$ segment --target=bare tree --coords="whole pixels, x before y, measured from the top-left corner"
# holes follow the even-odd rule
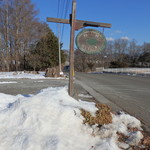
[[[89,59],[86,57],[87,55],[79,50],[76,50],[75,53],[75,69],[76,71],[85,72],[87,68],[87,63],[85,62]]]
[[[121,62],[123,62],[125,52],[127,52],[128,42],[128,40],[124,39],[117,39],[119,40],[115,40],[114,44],[114,48],[116,55],[116,59]]]
[[[1,2],[0,9],[0,24],[1,42],[2,40],[1,49],[1,57],[3,64],[4,62],[3,68],[5,65],[7,71],[9,71],[11,65],[11,69],[19,70],[22,64],[21,64],[23,61],[24,65],[24,69],[25,67],[25,58],[27,53],[28,55],[31,45],[35,45],[40,38],[45,35],[48,29],[48,27],[46,24],[39,22],[36,16],[38,12],[39,11],[36,11],[34,6],[31,2],[30,0],[4,0]]]
[[[8,0],[4,0],[6,1],[1,1],[0,10],[0,23],[1,21],[0,26],[1,40],[2,44],[1,45],[2,47],[1,52],[2,62],[3,62],[2,66],[4,66],[4,69],[5,67],[8,72],[10,69],[9,67],[10,63],[10,55],[9,50],[10,52],[9,43],[9,17],[10,13],[9,9],[10,10],[9,6],[10,4]]]
[[[141,49],[139,45],[138,47],[136,40],[133,40],[129,42],[128,52],[130,59],[130,63],[137,63],[137,61],[140,55],[141,51]]]
[[[143,46],[143,50],[145,54],[147,52],[150,53],[150,43],[144,43]]]

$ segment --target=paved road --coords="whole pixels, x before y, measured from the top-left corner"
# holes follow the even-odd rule
[[[0,79],[0,93],[10,94],[15,95],[19,94],[26,95],[31,94],[35,94],[37,93],[42,89],[50,87],[54,87],[67,86],[68,84],[68,80],[64,79],[60,80],[44,79]],[[3,83],[1,82],[15,82],[13,83],[1,84]]]
[[[141,120],[150,130],[150,79],[148,78],[137,77],[109,74],[94,74],[76,73],[76,77],[84,86],[84,87],[88,89],[91,95],[92,93],[91,91],[95,92],[94,95],[98,94],[102,95],[98,98],[98,95],[96,99],[102,102],[105,103],[115,104],[127,112]]]

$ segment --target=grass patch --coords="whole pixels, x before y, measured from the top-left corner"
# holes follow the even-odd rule
[[[96,124],[100,126],[106,124],[112,123],[112,118],[110,108],[105,104],[97,104],[99,103],[95,104],[95,105],[98,109],[95,114],[95,116],[93,116],[90,114],[91,113],[83,109],[81,109],[81,114],[84,118],[83,123],[86,124],[86,123],[90,125],[91,126]]]

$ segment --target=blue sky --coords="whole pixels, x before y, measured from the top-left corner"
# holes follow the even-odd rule
[[[77,2],[77,7],[76,18],[80,20],[84,20],[98,22],[110,23],[112,24],[112,28],[108,29],[104,29],[104,35],[105,35],[107,39],[111,40],[112,39],[116,39],[124,37],[130,40],[135,39],[139,45],[143,44],[145,42],[150,42],[150,0],[91,0],[76,0]],[[41,21],[46,21],[46,17],[55,17],[53,18],[60,17],[64,17],[63,13],[65,13],[64,7],[63,4],[64,3],[66,7],[67,0],[31,0],[35,5],[36,9],[40,10],[38,16]],[[64,31],[63,36],[61,39],[63,43],[63,48],[65,49],[69,49],[70,33],[70,26],[68,25],[64,25]],[[57,25],[54,23],[50,23],[51,22],[48,23],[53,32],[57,35],[58,33]],[[71,12],[72,2],[72,0],[70,0],[66,19],[68,19]],[[102,31],[102,28],[94,28],[100,31]],[[59,9],[59,14],[58,11],[58,2],[60,2]],[[61,26],[62,30],[63,26]],[[77,30],[76,35],[78,32]]]

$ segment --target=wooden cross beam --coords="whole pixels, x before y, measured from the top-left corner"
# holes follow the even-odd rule
[[[73,78],[74,76],[74,42],[75,30],[78,30],[82,28],[87,26],[98,27],[110,28],[111,26],[111,24],[105,23],[95,22],[79,20],[76,20],[76,0],[73,0],[72,5],[72,14],[70,15],[70,19],[66,19],[54,18],[47,17],[47,21],[50,22],[60,23],[69,24],[71,25],[70,36],[70,51],[69,56],[70,54],[69,58],[70,64],[69,81],[69,85],[68,90],[70,96],[73,96],[74,94]]]
[[[111,24],[105,23],[95,22],[89,21],[79,20],[75,20],[75,30],[78,30],[84,27],[89,26],[98,27],[111,28]],[[47,17],[47,21],[50,22],[60,23],[67,24],[71,24],[71,19],[73,18],[68,19],[64,19],[56,18]]]

